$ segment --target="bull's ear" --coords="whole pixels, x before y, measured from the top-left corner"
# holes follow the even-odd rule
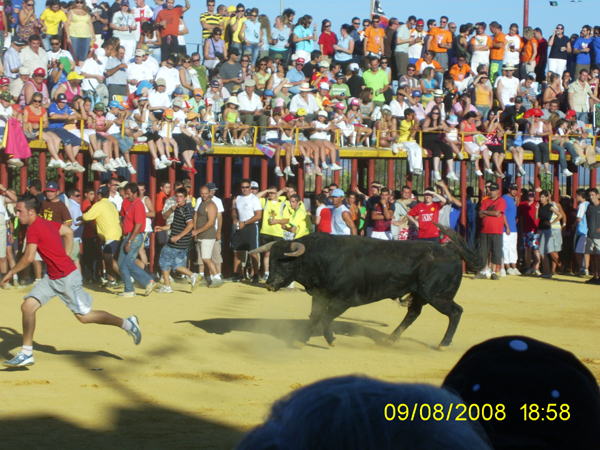
[[[298,242],[292,242],[291,244],[291,248],[292,252],[283,254],[286,256],[293,257],[297,257],[302,255],[305,251],[306,250],[304,245]]]

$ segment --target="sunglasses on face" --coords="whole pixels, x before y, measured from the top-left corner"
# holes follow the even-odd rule
[[[329,25],[326,25],[323,27],[327,28],[331,27],[331,24],[327,24]]]
[[[191,61],[190,60],[186,60],[182,62],[185,63],[189,64]]]
[[[353,25],[360,25],[360,22],[353,22]]]
[[[51,46],[58,46],[61,44],[58,42],[53,42],[52,41]]]
[[[261,67],[266,66],[266,63],[262,63],[258,65]]]
[[[377,20],[373,20],[372,23],[378,23],[381,21]]]
[[[171,66],[175,65],[174,64],[173,62],[168,62],[167,60],[166,65]]]
[[[39,99],[35,99],[31,101],[33,102],[31,103],[40,103],[43,101]]]
[[[241,12],[242,13],[246,11],[243,9],[238,9],[237,12],[240,13]]]
[[[221,36],[223,34],[221,33],[216,33],[213,35],[217,36]]]
[[[191,61],[196,62],[200,62],[200,59],[194,59]]]
[[[241,62],[244,63],[248,63],[249,61],[250,60],[246,60],[242,59]]]
[[[250,186],[248,185],[244,186],[241,186],[242,189],[250,189]]]

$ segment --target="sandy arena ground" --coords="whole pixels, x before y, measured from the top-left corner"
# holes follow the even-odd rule
[[[379,342],[397,326],[407,311],[391,300],[351,309],[333,323],[338,345],[330,349],[318,330],[303,350],[289,347],[298,326],[306,325],[311,299],[304,291],[268,293],[265,288],[233,283],[214,290],[200,288],[192,295],[187,284],[174,285],[178,292],[125,299],[96,287],[94,309],[103,309],[124,317],[136,313],[144,336],[138,348],[124,332],[112,327],[79,324],[58,298],[39,311],[34,350],[37,364],[26,370],[0,370],[0,423],[2,448],[41,449],[109,449],[113,448],[166,449],[185,448],[232,449],[243,433],[263,420],[272,402],[296,388],[326,377],[358,373],[394,382],[427,382],[438,386],[467,348],[488,338],[510,334],[523,334],[560,346],[574,353],[600,378],[600,307],[600,287],[581,284],[583,280],[569,276],[546,280],[513,276],[496,282],[465,278],[456,300],[465,310],[452,346],[445,353],[436,350],[447,326],[447,319],[431,307],[425,307],[421,316],[393,347],[381,346]],[[0,307],[0,357],[5,360],[21,343],[20,299],[26,290],[3,291]]]

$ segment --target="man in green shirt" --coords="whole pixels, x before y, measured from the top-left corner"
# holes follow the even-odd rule
[[[373,99],[375,107],[376,106],[382,107],[386,101],[383,93],[392,86],[388,83],[388,75],[384,70],[380,70],[379,65],[380,63],[378,58],[373,56],[370,60],[370,70],[363,73],[363,77],[366,86],[373,89],[374,95]]]
[[[196,72],[198,74],[198,78],[203,92],[207,92],[207,70],[205,66],[201,64],[201,58],[199,52],[195,52],[191,54],[192,67]]]

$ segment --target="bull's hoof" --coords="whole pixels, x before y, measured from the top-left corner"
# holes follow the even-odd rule
[[[335,347],[337,342],[336,338],[331,339],[333,340],[327,340],[328,343],[330,347]]]
[[[440,344],[438,347],[438,350],[442,352],[447,350],[449,345]]]
[[[299,349],[304,347],[305,346],[305,342],[299,341],[300,340],[295,340],[292,344],[292,346]]]
[[[396,340],[397,339],[391,336],[387,336],[382,342],[382,345],[388,347],[390,347],[395,344]]]

